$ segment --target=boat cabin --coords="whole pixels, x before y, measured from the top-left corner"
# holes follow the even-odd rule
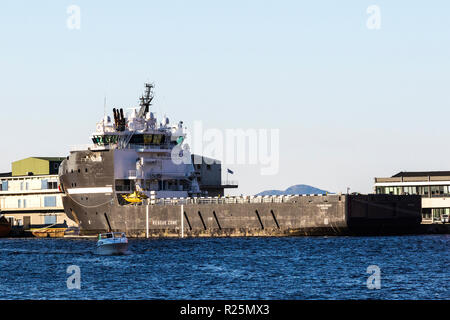
[[[108,232],[110,233],[99,234],[99,238],[98,240],[108,239],[117,238],[126,238],[125,233],[121,232]]]

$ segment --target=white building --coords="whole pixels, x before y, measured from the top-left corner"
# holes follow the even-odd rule
[[[68,226],[76,226],[75,222],[69,219],[64,212],[61,198],[61,194],[58,188],[58,177],[57,172],[62,158],[27,158],[13,163],[11,173],[0,174],[0,213],[6,217],[14,225],[20,225],[37,227],[46,225],[63,224],[65,221]]]
[[[374,186],[376,194],[417,194],[422,196],[422,217],[424,222],[440,222],[442,214],[450,214],[450,171],[432,171],[430,172],[400,172],[392,177],[384,178],[375,178],[375,182]]]

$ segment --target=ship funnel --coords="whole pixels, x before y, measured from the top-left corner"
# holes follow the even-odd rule
[[[113,108],[114,123],[116,126],[117,128],[118,124],[118,120],[117,113],[115,108]]]
[[[118,109],[114,108],[113,107],[114,121],[116,128],[117,131],[124,131],[125,129],[125,120],[122,108]]]

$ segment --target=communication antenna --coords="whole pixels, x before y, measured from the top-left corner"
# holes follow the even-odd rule
[[[106,94],[104,97],[104,116],[106,116]]]
[[[105,126],[106,110],[106,95],[105,93],[104,100],[104,115],[102,123],[103,123],[103,133],[105,130]]]
[[[144,94],[140,98],[140,105],[141,107],[138,114],[138,117],[144,117],[146,113],[150,112],[149,111],[149,108],[154,97],[153,91],[154,85],[154,84],[149,83],[145,83],[145,90]]]

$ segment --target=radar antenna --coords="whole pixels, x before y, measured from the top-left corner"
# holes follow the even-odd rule
[[[144,95],[140,97],[140,105],[141,107],[138,114],[138,117],[142,117],[141,118],[145,116],[145,114],[149,112],[149,107],[154,97],[153,91],[154,85],[149,83],[145,83],[145,91]]]

